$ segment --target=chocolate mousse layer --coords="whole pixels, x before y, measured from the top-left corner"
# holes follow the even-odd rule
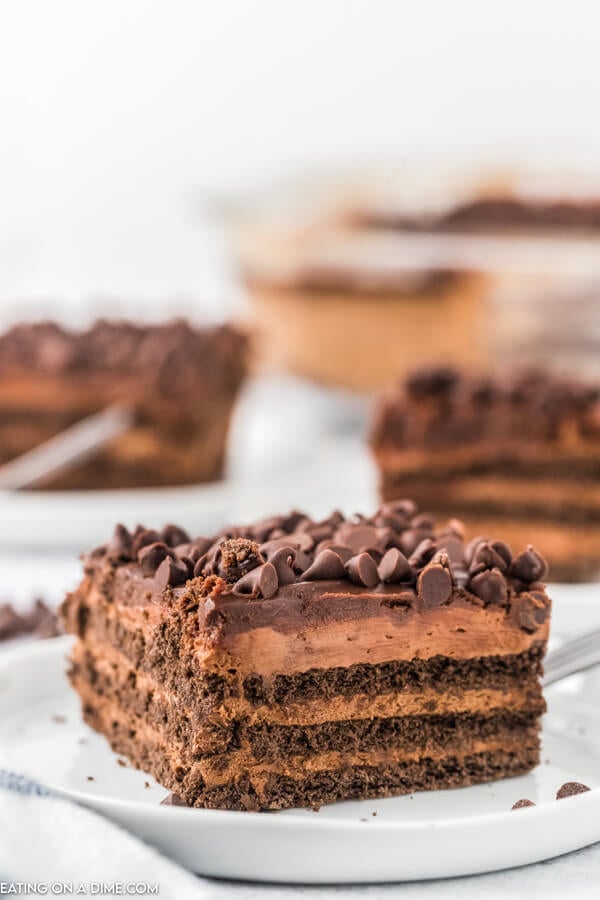
[[[235,809],[273,809],[468,784],[527,771],[538,761],[539,718],[544,709],[540,680],[549,624],[550,603],[543,586],[547,563],[530,545],[515,555],[503,541],[466,541],[456,519],[440,530],[408,500],[385,504],[374,516],[345,519],[339,512],[318,523],[299,512],[193,539],[175,525],[159,530],[118,526],[112,540],[85,557],[83,582],[63,603],[62,614],[67,629],[77,635],[70,673],[87,721],[109,739],[113,748],[153,775],[191,805]]]
[[[508,378],[468,376],[451,367],[416,370],[380,399],[371,435],[371,446],[380,470],[381,492],[385,501],[404,496],[408,488],[418,502],[439,516],[458,514],[471,533],[485,534],[496,528],[510,544],[519,545],[533,532],[550,565],[555,579],[581,581],[597,577],[599,570],[596,549],[600,536],[600,385],[557,376],[543,370],[523,371]]]

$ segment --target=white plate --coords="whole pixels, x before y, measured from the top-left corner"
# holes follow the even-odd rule
[[[526,864],[559,855],[600,840],[600,715],[596,698],[600,680],[597,673],[574,677],[548,691],[549,711],[544,721],[542,764],[530,775],[473,787],[379,800],[341,803],[324,807],[317,813],[305,810],[260,814],[162,807],[158,803],[167,793],[148,775],[120,765],[103,738],[82,723],[77,699],[63,675],[70,638],[19,646],[0,657],[0,751],[2,763],[41,781],[57,793],[94,808],[161,848],[165,853],[197,873],[226,878],[295,883],[334,883],[379,882],[465,875]],[[555,634],[572,634],[600,625],[600,607],[594,586],[574,588],[555,588]],[[558,802],[553,799],[559,785],[569,780],[583,781],[595,790]],[[522,796],[534,800],[538,806],[514,812],[509,809]]]

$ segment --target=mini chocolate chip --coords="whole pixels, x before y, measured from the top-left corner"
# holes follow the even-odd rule
[[[359,585],[369,588],[375,587],[379,582],[379,575],[376,564],[369,553],[363,552],[353,557],[346,563],[345,568],[351,581]]]
[[[190,538],[186,531],[179,527],[173,524],[167,524],[162,529],[162,540],[170,547],[175,547],[179,544],[190,543]]]
[[[295,531],[289,535],[288,539],[290,543],[297,544],[298,549],[305,553],[309,553],[315,546],[315,541],[309,533],[305,531]]]
[[[323,524],[319,524],[307,529],[306,533],[310,535],[315,543],[328,539],[332,537],[333,529],[331,525],[327,523]]]
[[[165,590],[167,586],[174,587],[185,583],[190,576],[189,570],[186,564],[181,561],[176,559],[171,556],[166,556],[158,567],[154,576],[153,587],[156,592],[159,593]]]
[[[133,558],[136,558],[141,548],[150,544],[163,542],[162,535],[157,531],[153,529],[147,529],[139,528],[133,538],[132,545],[132,552]]]
[[[496,568],[502,572],[506,571],[507,567],[505,560],[500,554],[496,552],[489,542],[481,542],[475,547],[471,557],[469,568],[472,573],[486,569]]]
[[[323,549],[315,558],[313,563],[307,570],[302,573],[302,579],[307,581],[344,579],[346,576],[346,570],[342,559],[333,549]]]
[[[502,557],[505,563],[507,568],[511,566],[512,560],[512,553],[509,546],[505,542],[498,540],[492,541],[490,545],[497,554]]]
[[[486,606],[489,605],[503,607],[507,605],[508,599],[508,590],[506,580],[498,567],[490,570],[486,570],[472,577],[469,584],[469,590],[482,599]]]
[[[413,572],[411,567],[408,561],[402,552],[396,548],[391,548],[386,552],[381,561],[378,568],[378,573],[381,581],[388,583],[397,583],[402,581],[406,582],[412,580]]]
[[[426,565],[430,561],[437,551],[437,546],[435,542],[429,538],[426,538],[420,542],[408,560],[411,566],[419,569]]]
[[[359,524],[345,523],[337,529],[334,536],[334,540],[339,543],[350,548],[355,555],[367,551],[368,549],[377,547],[378,531],[374,526]]]
[[[521,808],[532,807],[536,805],[534,802],[526,798],[524,798],[515,802],[511,808],[513,810],[519,809]]]
[[[546,575],[548,571],[548,567],[544,558],[529,544],[527,548],[515,557],[511,565],[510,574],[526,583],[533,583],[542,580]]]
[[[277,573],[278,581],[278,585],[285,585],[293,583],[296,579],[296,575],[293,568],[293,563],[296,555],[296,551],[292,547],[288,546],[279,548],[270,558],[269,562],[274,566]]]
[[[124,561],[130,560],[133,556],[132,551],[132,536],[126,527],[120,523],[116,525],[113,537],[107,547],[108,556],[113,559],[120,559]]]
[[[240,594],[248,594],[254,598],[261,597],[264,599],[270,599],[276,594],[279,586],[277,572],[274,566],[271,562],[266,562],[251,570],[245,575],[235,584],[234,591]]]
[[[558,790],[556,796],[557,800],[583,793],[590,791],[589,787],[583,783],[571,781],[563,784]]]
[[[153,576],[161,563],[167,556],[174,557],[173,551],[163,542],[155,542],[155,543],[142,547],[138,554],[138,559],[143,575],[147,577]]]
[[[352,550],[349,547],[336,543],[332,540],[326,540],[319,543],[315,549],[315,558],[322,551],[326,549],[330,549],[340,557],[345,564],[354,554]]]
[[[465,552],[464,541],[454,533],[450,532],[440,536],[436,540],[437,545],[447,553],[453,565],[464,566],[464,554]]]
[[[468,568],[472,561],[474,553],[479,545],[483,543],[488,543],[488,539],[482,536],[476,536],[470,541],[468,543],[465,548],[465,561]]]
[[[447,523],[441,534],[444,535],[452,534],[464,541],[465,535],[465,530],[464,525],[460,519],[452,518]]]
[[[194,577],[198,577],[205,574],[204,570],[208,562],[208,554],[205,553],[194,562],[193,571]]]
[[[414,517],[411,521],[411,527],[429,532],[433,532],[435,527],[435,522],[432,516],[428,514],[423,513]]]
[[[410,528],[406,530],[401,534],[400,539],[401,548],[408,559],[413,553],[417,547],[423,540],[423,532],[417,529]]]
[[[407,524],[407,518],[393,513],[380,511],[376,515],[373,521],[375,526],[379,528],[390,528],[396,533],[401,532],[404,530]]]
[[[419,575],[417,583],[418,593],[426,608],[435,608],[449,600],[452,594],[453,582],[447,558],[441,554],[425,566]]]
[[[417,504],[411,499],[404,498],[396,501],[389,501],[385,503],[382,509],[393,512],[395,514],[402,515],[407,518],[412,518],[417,512]]]

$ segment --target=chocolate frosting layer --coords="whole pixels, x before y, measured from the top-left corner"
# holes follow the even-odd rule
[[[17,325],[0,336],[0,374],[18,372],[75,375],[139,375],[158,388],[162,394],[193,390],[201,374],[204,383],[237,385],[246,370],[247,341],[243,334],[229,325],[198,329],[185,320],[175,320],[161,325],[141,325],[126,321],[99,320],[84,332],[69,330],[54,322],[43,322]]]
[[[526,442],[531,441],[573,445],[578,441],[600,441],[600,385],[557,376],[543,370],[522,371],[508,378],[467,376],[450,366],[416,370],[380,400],[371,435],[371,442],[375,451],[420,449],[439,450],[466,446],[483,442],[498,443],[499,451],[510,441]]]

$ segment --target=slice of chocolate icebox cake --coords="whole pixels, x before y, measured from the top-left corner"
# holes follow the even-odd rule
[[[130,531],[119,525],[112,540],[85,557],[83,581],[61,606],[65,627],[76,636],[69,678],[81,698],[85,721],[107,737],[112,747],[192,806],[244,810],[265,810],[319,805],[342,799],[379,797],[479,783],[526,772],[538,764],[540,719],[545,707],[540,680],[549,627],[550,603],[543,584],[546,562],[531,546],[514,556],[504,542],[478,540],[465,545],[460,523],[454,521],[440,530],[408,500],[385,504],[374,516],[345,519],[339,512],[319,523],[297,512],[193,540],[178,526]]]

